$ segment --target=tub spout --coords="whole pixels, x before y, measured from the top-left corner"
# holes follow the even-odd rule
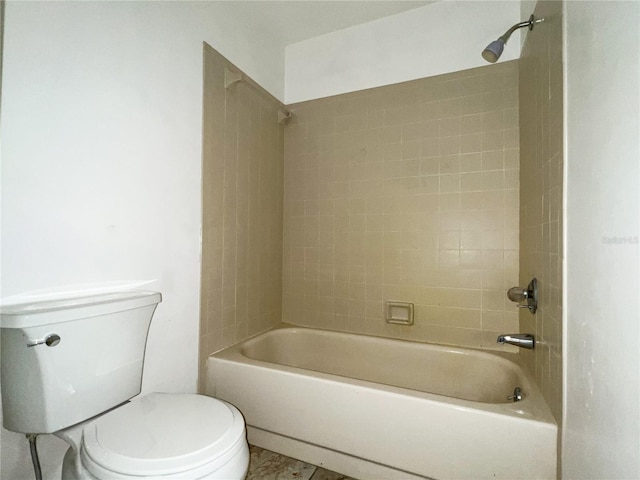
[[[498,336],[497,343],[514,345],[520,347],[529,349],[533,349],[535,345],[535,337],[531,334],[506,334]]]

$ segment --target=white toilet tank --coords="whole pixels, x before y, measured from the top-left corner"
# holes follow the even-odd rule
[[[51,433],[90,418],[122,403],[140,393],[146,341],[152,315],[161,298],[160,292],[136,291],[105,294],[0,307],[1,377],[3,417],[4,427],[15,432],[28,433]]]

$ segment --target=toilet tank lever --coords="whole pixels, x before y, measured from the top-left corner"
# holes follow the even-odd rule
[[[32,347],[40,345],[45,344],[50,347],[56,346],[60,343],[61,339],[59,335],[54,333],[48,335],[42,339],[36,340],[29,340],[26,347]]]

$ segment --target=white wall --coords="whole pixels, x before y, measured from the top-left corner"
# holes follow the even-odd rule
[[[283,97],[283,46],[245,30],[226,13],[226,3],[156,2],[9,2],[6,7],[2,104],[2,190],[1,277],[3,302],[15,302],[28,295],[86,290],[90,285],[99,289],[130,286],[161,291],[164,297],[151,324],[142,391],[194,391],[196,387],[199,313],[201,198],[202,41],[208,42],[272,92]],[[2,479],[33,478],[25,437],[2,430]],[[60,478],[55,471],[65,444],[50,435],[42,440],[41,452],[46,478]]]
[[[565,390],[563,458],[563,479],[631,479],[640,477],[640,364],[639,263],[640,169],[640,2],[570,2],[565,3],[566,78],[566,149],[567,169],[566,281]]]
[[[285,70],[285,103],[287,104],[385,85],[487,65],[481,56],[482,50],[514,24],[520,22],[520,3],[516,1],[444,1],[307,40],[287,46]],[[520,54],[520,31],[516,31],[506,46],[500,61],[515,60]]]
[[[284,99],[284,45],[263,31],[248,30],[228,2],[15,2],[6,4],[2,108],[2,171],[1,294],[3,302],[52,293],[133,286],[161,291],[165,297],[153,320],[148,345],[143,390],[194,391],[196,382],[200,233],[202,41],[208,42],[279,99]],[[287,79],[292,88],[288,102],[417,78],[481,65],[480,51],[520,18],[517,2],[444,2],[431,11],[414,10],[400,16],[334,34],[338,37],[295,46],[287,53],[291,65]],[[2,429],[2,479],[33,478],[25,439]],[[55,469],[65,445],[50,435],[42,439],[41,455],[46,478],[60,478]],[[504,60],[517,58],[519,41],[516,34],[505,51]],[[336,70],[336,78],[326,75],[329,68]],[[303,74],[311,66],[309,81]],[[313,62],[303,56],[314,54]]]

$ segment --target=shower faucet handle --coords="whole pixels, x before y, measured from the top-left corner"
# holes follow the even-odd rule
[[[536,314],[538,300],[537,289],[537,279],[534,277],[530,282],[526,288],[518,287],[513,287],[508,290],[507,295],[510,300],[518,304],[517,308],[527,308],[532,314]],[[523,304],[520,302],[527,302]]]
[[[510,300],[514,302],[521,302],[527,299],[527,294],[528,296],[527,290],[521,287],[513,287],[508,290],[507,295],[509,299]]]

